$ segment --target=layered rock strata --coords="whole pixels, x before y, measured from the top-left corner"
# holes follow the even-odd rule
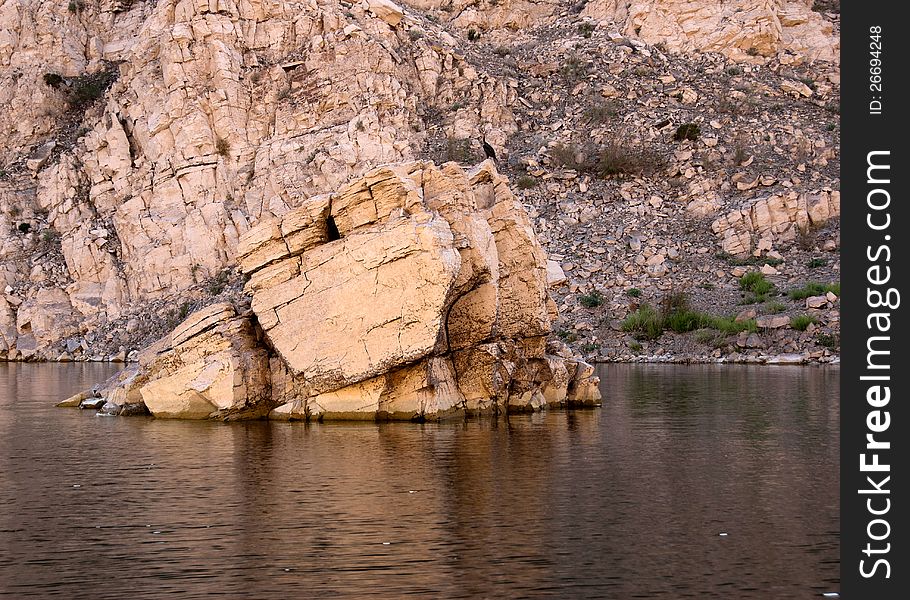
[[[139,364],[105,385],[101,394],[118,405],[142,403],[157,417],[218,418],[270,417],[276,419],[430,419],[463,412],[533,410],[549,405],[596,404],[600,397],[593,368],[572,357],[561,344],[547,341],[554,306],[547,293],[546,259],[523,208],[489,160],[467,171],[456,164],[418,161],[379,167],[335,193],[310,197],[279,218],[264,219],[240,237],[237,252],[240,268],[249,278],[246,286],[251,308],[240,315],[230,304],[216,304],[193,314],[166,337],[140,354]]]

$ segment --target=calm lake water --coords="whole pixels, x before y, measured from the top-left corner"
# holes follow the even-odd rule
[[[431,598],[811,598],[839,590],[838,372],[837,368],[613,365],[601,367],[604,408],[439,424],[300,424],[257,422],[227,424],[96,417],[91,411],[53,408],[53,403],[108,376],[108,365],[0,365],[0,596],[16,598],[348,598],[409,596]]]

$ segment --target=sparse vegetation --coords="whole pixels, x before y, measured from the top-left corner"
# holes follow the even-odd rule
[[[424,37],[424,33],[420,30],[416,28],[412,28],[408,30],[408,36],[411,41],[416,41]]]
[[[816,337],[816,342],[821,346],[829,349],[830,350],[835,350],[840,347],[840,336],[836,334],[819,333]]]
[[[816,318],[809,315],[799,315],[791,318],[790,324],[793,329],[800,331],[805,331],[810,325],[818,322]]]
[[[629,349],[633,352],[639,352],[643,349],[642,344],[636,341],[634,341],[629,344]]]
[[[473,161],[475,154],[471,146],[471,140],[464,138],[448,138],[445,156],[446,160],[462,163],[470,163]]]
[[[43,82],[50,87],[54,88],[58,88],[64,82],[64,78],[60,75],[56,73],[45,73],[43,76]]]
[[[828,262],[822,258],[812,258],[807,262],[806,266],[811,269],[813,269],[825,266]]]
[[[603,124],[608,122],[619,115],[619,103],[614,100],[604,100],[598,102],[593,105],[586,108],[583,115],[585,120],[590,124]]]
[[[107,68],[97,72],[67,79],[70,85],[68,96],[68,103],[73,110],[80,110],[86,108],[104,95],[107,90],[117,78],[118,69],[110,63]]]
[[[759,271],[752,271],[747,273],[740,278],[739,285],[743,291],[750,292],[757,297],[765,297],[775,289],[774,284],[766,279],[764,274]]]
[[[469,28],[467,32],[467,36],[468,40],[473,42],[479,40],[481,36],[479,32],[473,28]]]
[[[737,76],[743,74],[743,70],[740,66],[732,65],[727,67],[725,71],[727,75],[733,76]]]
[[[682,333],[700,330],[713,330],[724,336],[745,331],[754,332],[758,330],[754,319],[736,321],[735,317],[713,315],[689,309],[688,296],[685,292],[670,292],[661,300],[661,311],[656,310],[646,303],[629,315],[621,324],[622,330],[633,334],[637,339],[656,339],[666,330]]]
[[[700,127],[697,123],[683,123],[678,127],[673,137],[674,141],[678,141],[689,140],[693,141],[697,140],[701,132]]]
[[[579,34],[586,38],[591,38],[593,33],[596,28],[596,24],[589,22],[583,22],[578,25],[578,30]]]
[[[183,321],[190,314],[191,310],[191,306],[189,302],[185,302],[181,304],[177,313],[177,321]]]
[[[572,83],[583,78],[587,75],[587,63],[574,55],[572,55],[567,57],[565,61],[559,70],[560,74],[566,79],[568,83]]]
[[[776,266],[783,263],[783,259],[771,258],[773,257],[749,256],[744,258],[740,258],[725,252],[720,252],[715,254],[715,258],[726,261],[730,266],[759,266],[763,265]]]
[[[601,293],[595,290],[587,294],[578,297],[579,304],[586,308],[595,308],[603,304],[604,298]]]
[[[627,289],[625,293],[630,297],[637,298],[641,296],[643,292],[639,289],[634,287],[632,288]]]
[[[749,141],[747,137],[740,135],[734,141],[734,145],[733,162],[735,165],[739,165],[746,161],[749,157]]]
[[[538,178],[528,175],[521,175],[516,180],[516,187],[519,189],[526,190],[535,187],[538,183]]]
[[[217,296],[223,292],[228,282],[230,274],[230,269],[224,269],[209,281],[208,286],[208,292],[213,296]]]
[[[831,292],[840,297],[840,282],[824,284],[816,282],[808,282],[802,287],[789,290],[787,294],[792,300],[802,300],[809,297],[824,295]]]
[[[228,157],[230,153],[230,144],[227,139],[220,137],[216,137],[215,148],[217,154],[223,157]]]
[[[620,141],[619,137],[614,137],[601,146],[596,156],[596,161],[588,172],[605,179],[613,176],[625,174],[641,176],[650,175],[664,168],[666,164],[666,160],[664,156],[641,143],[637,144]]]
[[[785,311],[788,307],[786,305],[777,301],[769,302],[765,307],[766,311],[771,314],[778,314]]]

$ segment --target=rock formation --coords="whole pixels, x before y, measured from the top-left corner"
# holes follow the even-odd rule
[[[725,314],[739,310],[738,263],[775,268],[779,289],[839,278],[837,199],[840,142],[837,2],[801,0],[733,0],[721,3],[668,0],[482,0],[277,0],[266,4],[236,0],[109,0],[50,3],[37,0],[0,1],[0,254],[0,360],[135,360],[139,349],[166,334],[196,310],[224,301],[240,306],[245,277],[238,265],[258,258],[238,255],[250,229],[268,221],[295,228],[286,218],[300,209],[323,210],[314,200],[381,165],[421,160],[475,164],[484,158],[481,139],[492,145],[499,171],[510,178],[550,259],[547,271],[559,312],[552,333],[592,360],[627,360],[664,353],[680,360],[725,357],[732,347],[724,341],[677,346],[632,340],[619,325],[641,303],[656,305],[669,290],[685,290],[697,304]],[[836,354],[837,310],[817,310],[820,331],[767,341],[764,348],[794,353],[808,347],[827,360]],[[679,138],[673,132],[692,123],[701,134]],[[269,262],[250,274],[256,279],[275,266]],[[437,240],[422,238],[425,259]],[[804,308],[787,302],[790,317]]]
[[[546,405],[595,404],[600,397],[592,367],[568,355],[561,343],[547,343],[552,305],[547,294],[546,259],[523,208],[489,160],[466,172],[455,163],[410,162],[378,167],[337,192],[310,197],[280,217],[262,220],[240,237],[237,254],[251,300],[251,310],[239,315],[230,304],[215,304],[193,314],[166,337],[139,354],[139,364],[109,382],[102,393],[112,404],[131,405],[141,402],[157,417],[206,418],[240,418],[268,416],[277,419],[432,419],[451,414],[496,410],[536,410]]]
[[[388,1],[283,0],[265,5],[247,2],[170,0],[116,4],[64,3],[56,5],[29,0],[10,0],[0,11],[0,102],[0,145],[8,151],[0,160],[0,250],[9,297],[0,309],[0,351],[14,349],[36,357],[55,358],[70,337],[77,340],[130,314],[134,305],[185,293],[234,265],[237,239],[258,219],[284,215],[297,200],[333,189],[375,165],[418,157],[428,145],[463,144],[478,136],[482,123],[500,143],[513,127],[509,86],[467,65],[452,38],[425,39],[419,22]],[[66,312],[73,327],[48,327]],[[46,287],[64,291],[62,297],[38,298]],[[18,301],[29,310],[12,319]],[[46,30],[50,38],[31,35]],[[448,111],[457,102],[464,109]]]
[[[771,57],[783,52],[800,56],[808,60],[839,61],[839,40],[834,33],[832,24],[811,10],[813,0],[736,0],[732,2],[722,2],[679,0],[590,0],[582,13],[597,20],[618,25],[622,33],[652,44],[662,44],[672,52],[721,52],[738,59],[748,59],[752,57]]]

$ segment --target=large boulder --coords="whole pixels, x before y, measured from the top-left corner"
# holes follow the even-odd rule
[[[135,405],[137,397],[158,417],[233,418],[270,416],[275,419],[430,419],[488,410],[536,410],[548,404],[596,403],[600,397],[592,368],[581,368],[545,340],[550,330],[546,259],[524,210],[489,160],[467,171],[453,162],[442,165],[419,161],[378,167],[335,193],[311,197],[281,217],[263,220],[240,237],[237,251],[239,267],[247,277],[251,311],[239,316],[230,304],[215,304],[191,315],[165,338],[143,352],[137,370],[107,385],[102,395],[119,406]]]

